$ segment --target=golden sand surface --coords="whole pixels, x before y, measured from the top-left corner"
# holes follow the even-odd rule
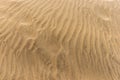
[[[0,0],[0,80],[120,80],[120,0]]]

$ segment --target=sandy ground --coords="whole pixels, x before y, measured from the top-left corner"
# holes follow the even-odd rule
[[[0,0],[0,80],[120,80],[120,0]]]

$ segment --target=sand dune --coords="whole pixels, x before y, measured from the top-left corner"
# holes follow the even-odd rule
[[[120,0],[0,0],[0,80],[120,80]]]

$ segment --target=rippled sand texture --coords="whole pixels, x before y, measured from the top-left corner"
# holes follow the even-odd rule
[[[120,80],[120,0],[0,0],[0,80]]]

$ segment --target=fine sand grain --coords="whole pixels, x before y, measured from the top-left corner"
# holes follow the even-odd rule
[[[120,80],[120,0],[0,0],[0,80]]]

